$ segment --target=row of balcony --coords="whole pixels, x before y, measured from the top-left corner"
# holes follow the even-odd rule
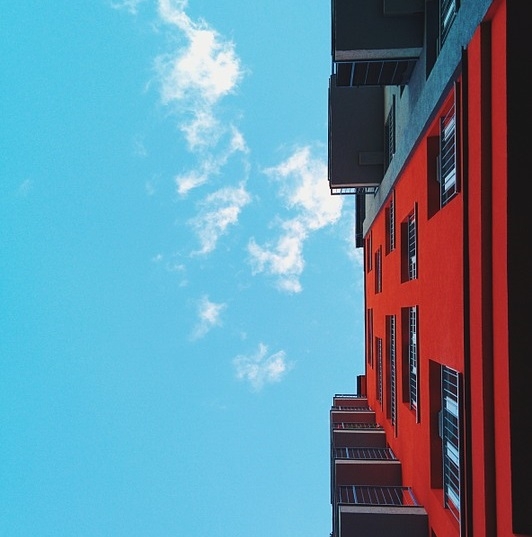
[[[332,195],[351,193],[359,195],[374,194],[382,181],[385,170],[384,125],[384,98],[383,87],[388,86],[403,86],[407,84],[423,49],[425,21],[425,0],[331,0],[332,72],[329,83],[329,182]]]
[[[361,537],[378,535],[400,537],[426,537],[428,530],[427,512],[418,502],[411,488],[403,486],[401,463],[387,444],[385,431],[375,420],[375,413],[368,405],[367,398],[346,394],[334,396],[330,412],[331,434],[331,501],[333,509],[333,537]]]

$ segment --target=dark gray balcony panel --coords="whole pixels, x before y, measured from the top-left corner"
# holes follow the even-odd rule
[[[337,87],[335,74],[330,77],[329,94],[328,170],[330,188],[347,187],[374,187],[379,185],[382,180],[384,172],[384,95],[382,87]]]
[[[384,61],[380,60],[340,62],[336,63],[337,86],[405,86],[409,81],[417,60],[415,59],[393,59]]]
[[[398,1],[368,0],[332,0],[332,53],[334,62],[343,61],[366,60],[393,60],[405,58],[419,58],[423,47],[424,31],[424,13],[421,9],[419,0]]]
[[[402,486],[402,469],[400,460],[383,460],[361,459],[357,460],[347,459],[334,459],[334,482],[336,486],[343,485],[360,485],[383,486]]]
[[[383,0],[383,11],[385,15],[410,15],[416,13],[424,13],[425,7],[425,0]]]
[[[353,422],[373,424],[375,423],[375,412],[372,410],[352,409],[354,410],[330,410],[330,420],[332,424],[337,423]]]
[[[382,448],[386,447],[386,435],[384,429],[370,428],[360,428],[358,429],[337,429],[332,431],[332,445],[335,447],[371,447]]]
[[[337,537],[350,537],[354,536],[361,537],[389,536],[398,537],[426,537],[429,533],[427,511],[422,507],[395,507],[343,505],[339,505],[337,514],[338,526]]]

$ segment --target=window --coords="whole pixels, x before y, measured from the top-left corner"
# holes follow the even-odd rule
[[[408,357],[409,379],[409,401],[411,409],[416,409],[418,404],[418,361],[417,338],[417,308],[415,307],[408,308],[409,319],[409,324]]]
[[[427,139],[427,173],[428,183],[427,187],[428,217],[429,219],[454,198],[460,189],[460,107],[461,84],[458,80],[447,98]]]
[[[415,210],[408,216],[407,225],[407,252],[408,274],[408,279],[412,280],[417,278],[417,227]]]
[[[375,253],[375,293],[379,293],[382,292],[382,247],[379,247]]]
[[[395,153],[396,147],[396,136],[395,113],[395,96],[394,94],[391,104],[385,123],[384,129],[385,133],[385,170],[387,169]]]
[[[461,480],[461,449],[460,426],[460,408],[461,398],[459,373],[446,366],[442,366],[441,389],[442,397],[439,425],[442,442],[443,464],[443,478],[444,500],[445,507],[449,509],[456,519],[460,520]]]
[[[417,203],[411,213],[401,222],[401,280],[403,283],[411,280],[417,279],[418,275],[417,244],[417,235],[418,231],[417,226]]]
[[[372,247],[372,237],[371,233],[369,233],[366,239],[366,245],[365,254],[366,260],[366,271],[369,272],[372,270],[372,254],[373,256]]]
[[[401,308],[401,336],[402,358],[401,378],[402,384],[402,401],[415,413],[416,422],[420,421],[419,375],[418,342],[419,310],[418,306],[407,307]]]
[[[435,64],[443,46],[447,39],[460,6],[460,0],[437,0],[425,2],[425,22],[426,78],[428,78]]]
[[[440,50],[443,45],[448,35],[453,22],[456,16],[457,11],[459,6],[459,0],[440,0],[440,36],[439,34]]]
[[[395,315],[387,315],[386,320],[387,348],[387,399],[387,415],[396,431],[397,419],[397,390],[396,367],[396,319]]]
[[[377,387],[377,399],[382,405],[383,399],[383,375],[382,377],[383,369],[383,353],[382,338],[377,337],[376,340],[377,365],[376,377]]]
[[[392,196],[385,209],[386,231],[386,254],[388,254],[395,249],[395,204],[394,195],[392,192]]]
[[[456,113],[456,106],[454,102],[440,120],[440,143],[438,163],[438,178],[440,185],[440,203],[443,208],[457,192],[457,136]]]
[[[442,489],[444,505],[460,524],[462,473],[461,416],[461,408],[463,403],[461,391],[461,374],[454,370],[433,360],[429,360],[430,412],[431,416],[430,433],[431,488]]]
[[[417,230],[415,212],[414,212],[409,215],[407,225],[407,237],[408,259],[408,276],[409,280],[417,279]]]

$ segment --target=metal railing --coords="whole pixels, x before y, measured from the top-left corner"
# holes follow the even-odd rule
[[[407,58],[383,58],[351,61],[347,60],[341,61],[333,61],[331,72],[336,75],[337,81],[337,86],[351,87],[364,86],[401,86],[408,83],[418,58],[414,57]]]
[[[337,411],[337,410],[346,411],[364,411],[362,412],[372,411],[372,409],[368,406],[352,406],[336,405],[331,407],[331,409]]]
[[[335,459],[364,460],[398,460],[393,452],[390,448],[355,447],[338,447],[333,449],[333,455]]]
[[[367,195],[371,194],[374,195],[378,190],[379,186],[366,186],[362,187],[331,187],[331,195]]]
[[[440,43],[440,49],[441,49],[446,40],[449,33],[451,27],[456,16],[459,6],[459,0],[441,0],[440,5],[440,35],[439,39]]]
[[[438,169],[440,185],[441,207],[445,206],[448,202],[457,192],[457,132],[456,125],[455,106],[453,105],[447,113],[440,121],[440,156],[438,160],[439,171]]]
[[[420,505],[415,497],[411,487],[393,486],[386,487],[382,486],[368,486],[344,485],[337,487],[337,504],[346,504],[378,506],[420,507]]]
[[[377,423],[350,422],[341,422],[337,423],[333,423],[332,428],[336,430],[348,430],[369,429],[382,429],[381,425]]]

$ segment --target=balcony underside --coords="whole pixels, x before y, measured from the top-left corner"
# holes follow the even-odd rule
[[[346,188],[374,188],[380,185],[384,172],[384,92],[382,87],[342,87],[337,85],[336,75],[330,76],[329,93],[328,165],[329,185],[331,189]]]
[[[358,430],[352,429],[339,429],[332,432],[332,445],[336,447],[367,447],[382,448],[386,447],[386,435],[383,429],[362,429]]]
[[[336,486],[347,485],[389,486],[402,486],[402,469],[401,462],[397,460],[389,461],[373,460],[369,459],[359,460],[338,459],[334,461],[334,482]]]
[[[354,536],[361,537],[389,536],[398,537],[428,537],[428,518],[425,509],[420,507],[361,506],[349,505],[338,505],[338,537],[350,537]]]
[[[368,423],[375,423],[375,412],[371,410],[367,410],[353,411],[341,410],[343,411],[331,411],[331,423],[351,422]]]
[[[338,87],[357,86],[402,86],[407,85],[409,81],[417,59],[405,59],[362,61],[349,61],[336,63],[336,83]]]

